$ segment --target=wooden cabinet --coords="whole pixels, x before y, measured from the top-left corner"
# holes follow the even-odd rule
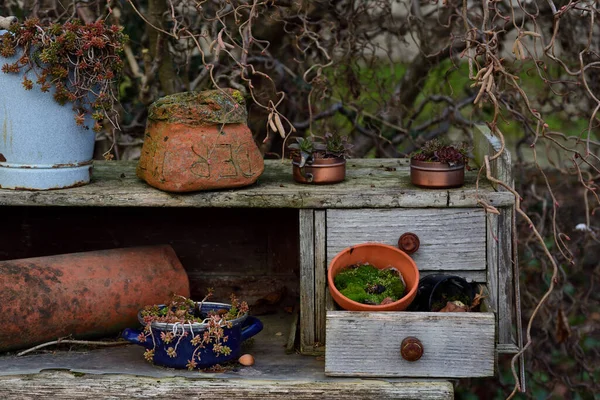
[[[394,379],[404,377],[441,378],[493,375],[496,353],[518,350],[512,327],[518,312],[518,290],[513,279],[514,248],[512,238],[514,195],[478,177],[475,171],[467,173],[465,187],[447,190],[424,190],[410,185],[408,159],[349,159],[346,182],[329,186],[300,185],[292,182],[290,162],[266,161],[265,173],[255,185],[242,189],[172,195],[152,188],[135,177],[135,162],[95,162],[92,184],[71,189],[42,192],[0,190],[0,205],[6,214],[16,205],[21,210],[50,206],[47,212],[30,213],[39,219],[21,227],[24,242],[35,240],[38,228],[47,230],[45,237],[56,243],[62,236],[52,234],[60,223],[54,220],[59,207],[63,217],[77,209],[67,227],[75,239],[84,235],[75,233],[80,216],[92,214],[105,223],[106,239],[92,236],[81,250],[144,244],[169,236],[169,229],[178,229],[174,245],[181,244],[194,295],[200,295],[208,278],[237,291],[246,282],[259,282],[256,287],[267,295],[273,287],[271,276],[284,283],[300,275],[290,287],[300,297],[299,340],[301,353],[320,357],[305,357],[285,354],[277,315],[266,318],[275,324],[254,340],[262,352],[251,372],[182,380],[171,388],[168,379],[148,386],[148,378],[119,375],[136,371],[138,375],[155,376],[139,367],[125,366],[121,360],[133,358],[121,353],[109,370],[112,375],[99,378],[80,378],[55,372],[13,378],[1,365],[14,365],[15,360],[0,360],[0,390],[18,397],[37,388],[48,388],[47,395],[74,394],[82,384],[92,393],[103,394],[107,387],[132,386],[149,397],[165,391],[182,396],[197,395],[199,388],[218,387],[226,393],[260,393],[268,399],[283,391],[293,394],[296,390],[307,398],[321,398],[325,394],[337,398],[366,398],[376,393],[380,398],[453,398],[449,382]],[[463,314],[419,313],[408,312],[356,313],[337,310],[327,297],[326,277],[327,265],[338,251],[353,244],[369,241],[396,244],[400,235],[412,231],[420,238],[420,248],[413,256],[422,274],[448,271],[486,286],[488,312]],[[251,252],[253,242],[241,240],[240,228],[249,237],[265,236],[260,249],[251,257],[257,269],[245,270],[243,256],[233,256],[241,244]],[[162,228],[171,223],[172,217],[154,218],[166,208],[174,210],[207,209],[182,225]],[[424,355],[417,361],[405,361],[399,353],[402,341],[411,335],[421,341]],[[479,159],[495,152],[497,144],[478,127],[475,152]],[[509,183],[509,160],[497,158],[490,164],[493,174]],[[217,207],[220,215],[227,214],[227,226],[205,224]],[[223,235],[239,235],[224,242],[201,229],[211,226]],[[6,246],[14,233],[3,232],[5,246],[0,253],[6,260],[14,251]],[[234,280],[215,280],[223,271],[238,271],[241,275]],[[218,253],[210,253],[197,236],[209,243],[222,244]],[[271,214],[278,221],[253,229]],[[122,240],[118,223],[132,234]],[[23,245],[18,257],[32,256]],[[188,372],[164,373],[189,378]],[[202,263],[212,259],[209,272]],[[111,228],[110,216],[119,216]],[[134,221],[143,221],[143,227],[137,228]],[[59,251],[77,248],[55,247]],[[492,214],[481,207],[485,202]],[[9,218],[15,228],[19,223]],[[219,253],[231,256],[216,258]]]

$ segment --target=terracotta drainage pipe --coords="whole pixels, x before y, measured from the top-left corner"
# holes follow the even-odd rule
[[[144,305],[161,304],[168,300],[173,293],[189,297],[189,284],[188,277],[171,246],[161,245],[88,252],[6,261],[0,261],[0,351],[14,350],[35,345],[70,335],[77,338],[96,337],[114,335],[124,328],[138,326],[137,313]]]

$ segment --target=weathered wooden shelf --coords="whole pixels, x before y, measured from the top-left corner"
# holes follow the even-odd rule
[[[147,398],[187,399],[210,398],[251,398],[353,399],[362,398],[395,399],[453,399],[453,385],[448,381],[422,380],[335,378],[324,376],[324,357],[317,358],[284,353],[291,325],[292,315],[278,314],[259,317],[264,321],[265,330],[256,336],[253,343],[245,349],[256,357],[256,364],[251,367],[238,367],[228,372],[217,374],[183,370],[176,370],[153,366],[143,360],[143,348],[135,345],[113,348],[91,350],[87,349],[62,350],[20,357],[12,356],[0,356],[0,390],[5,398],[53,398],[86,399],[95,397],[116,399]]]
[[[323,186],[298,184],[292,180],[290,161],[267,160],[264,173],[255,185],[240,189],[182,194],[165,193],[150,186],[135,176],[136,162],[114,161],[110,162],[98,161],[94,163],[92,182],[87,185],[70,189],[32,192],[24,191],[0,190],[0,205],[11,206],[70,206],[163,207],[278,208],[317,209],[330,208],[386,208],[409,207],[476,207],[481,199],[496,207],[511,206],[515,202],[511,193],[497,191],[483,178],[476,187],[476,171],[466,172],[466,184],[462,188],[446,190],[427,190],[416,187],[410,183],[410,173],[407,159],[357,159],[348,161],[346,181],[340,184]]]

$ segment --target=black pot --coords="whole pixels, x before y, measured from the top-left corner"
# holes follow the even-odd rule
[[[458,276],[441,274],[427,275],[420,280],[417,295],[410,308],[412,311],[437,311],[445,306],[447,301],[456,300],[457,298],[468,306],[471,305],[475,295],[475,287],[464,279]]]

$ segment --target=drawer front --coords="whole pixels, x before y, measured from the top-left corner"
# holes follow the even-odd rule
[[[327,340],[325,374],[331,376],[394,377],[428,377],[455,378],[492,376],[494,372],[494,359],[495,319],[493,313],[440,313],[418,312],[364,312],[328,311],[326,325]],[[408,337],[416,337],[422,345],[423,351],[421,358],[416,361],[406,361],[401,354],[401,342]]]
[[[422,209],[379,209],[327,210],[327,255],[328,265],[336,254],[347,247],[364,242],[378,242],[397,246],[399,237],[404,233],[409,232],[415,233],[419,238],[420,246],[417,252],[411,255],[420,270],[425,271],[486,271],[486,223],[483,208],[424,208]]]

